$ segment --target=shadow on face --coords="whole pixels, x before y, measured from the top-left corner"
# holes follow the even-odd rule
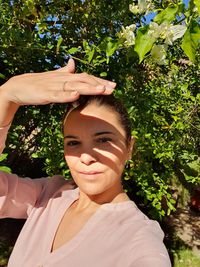
[[[126,159],[127,160],[131,157],[132,147],[132,143],[127,146],[126,135],[118,117],[118,114],[111,109],[105,106],[99,106],[94,104],[90,104],[81,110],[74,110],[67,117],[64,129],[64,137],[65,155],[66,161],[71,171],[80,171],[84,170],[91,171],[110,171],[111,175],[114,172],[116,176],[121,177]]]

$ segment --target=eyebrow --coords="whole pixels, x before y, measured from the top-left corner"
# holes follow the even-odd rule
[[[97,132],[93,135],[96,136],[94,137],[106,134],[112,134],[112,135],[115,133],[107,131],[102,131],[104,132]],[[78,137],[73,135],[68,135],[64,136],[64,139],[68,138],[71,139],[69,138],[74,139],[78,139]]]

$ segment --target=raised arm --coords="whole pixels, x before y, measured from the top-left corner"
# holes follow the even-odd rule
[[[0,87],[0,154],[4,146],[8,128],[16,112],[20,105],[40,105],[52,103],[62,103],[76,100],[81,94],[111,94],[116,84],[87,74],[75,74],[75,65],[73,60],[70,60],[67,66],[58,70],[49,72],[25,74],[13,77]],[[42,194],[48,201],[48,197],[60,187],[65,181],[62,177],[56,176],[52,179],[45,178],[43,179],[24,179],[12,174],[8,174],[0,171],[0,218],[10,217],[15,218],[26,218],[38,199]],[[73,186],[69,185],[69,189]]]
[[[52,103],[60,103],[71,102],[75,100],[82,94],[86,95],[97,94],[111,94],[115,86],[115,83],[104,80],[88,74],[84,73],[79,74],[75,73],[75,66],[74,61],[70,59],[67,66],[54,71],[45,72],[41,73],[32,73],[16,76],[10,79],[4,84],[0,88],[0,127],[6,126],[11,122],[13,118],[15,113],[20,105],[40,105]]]

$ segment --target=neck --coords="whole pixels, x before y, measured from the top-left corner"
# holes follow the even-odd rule
[[[80,189],[80,193],[79,198],[76,202],[75,207],[76,211],[85,211],[92,212],[97,210],[102,204],[109,203],[117,203],[126,201],[130,200],[127,194],[126,194],[121,186],[119,189],[114,191],[116,192],[112,192],[112,194],[108,191],[104,192],[103,194],[93,195],[88,195]]]

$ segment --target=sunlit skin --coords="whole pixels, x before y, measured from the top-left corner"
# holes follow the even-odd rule
[[[73,178],[80,190],[80,196],[77,205],[77,209],[87,209],[96,208],[101,204],[113,202],[119,202],[129,200],[128,196],[124,193],[121,182],[121,175],[123,171],[126,160],[131,157],[131,143],[128,147],[126,144],[126,137],[124,129],[118,119],[118,115],[109,108],[105,106],[99,106],[93,102],[80,111],[72,111],[66,118],[64,130],[64,136],[65,158]]]

